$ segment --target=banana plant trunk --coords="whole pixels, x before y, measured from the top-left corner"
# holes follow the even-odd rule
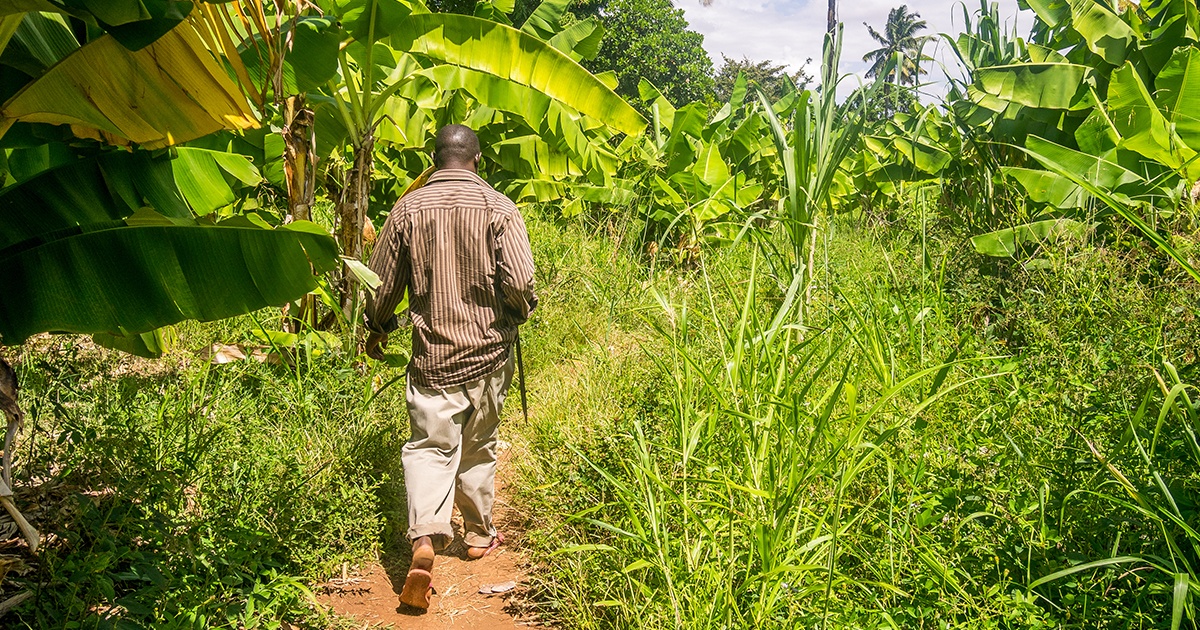
[[[361,260],[364,253],[364,231],[366,224],[366,213],[369,202],[374,161],[374,135],[372,130],[364,134],[360,142],[354,147],[354,162],[346,174],[336,208],[339,223],[338,236],[343,256],[356,260]],[[349,319],[352,315],[358,292],[357,283],[351,274],[344,272],[340,288],[340,303],[344,314]]]
[[[312,208],[315,201],[316,159],[315,114],[307,106],[303,94],[286,98],[282,104],[284,123],[282,134],[284,145],[284,168],[288,198],[288,222],[312,220]],[[304,295],[294,306],[298,307],[296,311],[287,313],[284,319],[284,326],[289,332],[298,333],[306,326],[315,326],[317,313],[314,295]]]
[[[314,112],[306,106],[304,95],[287,97],[284,103],[284,126],[283,130],[285,173],[288,197],[288,214],[291,220],[311,220],[311,211],[315,198],[316,163],[314,124],[315,118]]]

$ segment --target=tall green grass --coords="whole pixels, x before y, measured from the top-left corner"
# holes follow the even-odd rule
[[[893,627],[897,628],[1154,627],[1191,627],[1197,483],[1200,473],[1191,457],[1183,394],[1193,367],[1154,383],[1151,366],[1174,357],[1195,366],[1198,328],[1186,309],[1195,287],[1147,283],[1145,271],[1162,263],[1151,253],[1132,257],[1105,250],[1102,242],[1042,251],[1045,264],[1024,268],[975,258],[935,232],[922,237],[844,221],[828,244],[829,267],[801,339],[794,315],[799,289],[781,290],[752,247],[707,253],[701,268],[650,278],[627,299],[644,324],[622,326],[642,347],[640,359],[627,353],[582,365],[608,388],[563,386],[562,399],[548,402],[533,423],[548,435],[570,433],[571,440],[541,442],[531,455],[547,462],[527,499],[539,517],[533,541],[544,613],[580,628]],[[1150,508],[1140,506],[1088,444],[1131,482]],[[1175,420],[1162,425],[1156,448],[1150,421],[1162,413]],[[588,409],[601,392],[606,404]]]
[[[658,333],[669,341],[669,353],[659,358],[661,372],[673,378],[670,441],[655,435],[635,419],[630,455],[619,475],[594,465],[615,495],[610,505],[573,516],[607,533],[603,548],[585,547],[579,552],[611,554],[623,577],[611,623],[651,627],[763,627],[826,619],[848,597],[887,599],[899,593],[896,545],[863,539],[869,531],[898,535],[907,517],[894,442],[943,397],[968,384],[994,374],[951,380],[956,363],[938,364],[895,376],[873,340],[872,322],[859,317],[835,318],[824,332],[798,341],[793,320],[798,298],[796,289],[769,305],[761,302],[754,263],[739,295],[720,294],[733,285],[706,277],[708,303],[697,310],[660,298],[666,317],[652,320]],[[716,360],[692,346],[698,317],[720,337]],[[720,305],[739,304],[734,319]],[[619,517],[600,518],[598,513],[614,511]],[[650,611],[670,613],[658,621]]]

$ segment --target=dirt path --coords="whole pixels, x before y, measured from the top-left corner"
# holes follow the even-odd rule
[[[370,564],[342,579],[331,580],[319,588],[318,600],[338,614],[365,624],[371,628],[393,627],[399,630],[426,630],[452,628],[475,630],[509,630],[539,624],[517,618],[514,597],[520,597],[525,579],[527,562],[518,550],[523,533],[522,522],[510,505],[506,471],[510,450],[501,452],[496,487],[496,508],[494,517],[497,527],[505,536],[507,543],[481,561],[466,561],[461,539],[436,560],[433,585],[436,591],[430,609],[424,613],[400,604],[399,595],[408,567],[408,558],[385,554],[381,562]],[[518,585],[515,589],[503,594],[483,595],[480,590],[512,581]]]

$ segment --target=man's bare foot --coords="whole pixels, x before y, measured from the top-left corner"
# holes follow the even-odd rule
[[[413,540],[413,546],[412,563],[410,568],[416,568],[428,571],[432,571],[436,554],[431,537],[425,536]]]

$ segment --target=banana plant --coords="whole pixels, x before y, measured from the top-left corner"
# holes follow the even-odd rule
[[[978,47],[965,46],[954,48],[969,66],[971,82],[958,106],[961,116],[975,125],[990,125],[994,136],[1020,142],[1031,134],[1079,149],[1103,122],[1096,106],[1113,97],[1112,81],[1133,90],[1132,75],[1144,79],[1179,71],[1177,51],[1180,47],[1194,48],[1200,40],[1200,18],[1194,2],[1171,0],[1151,0],[1119,12],[1107,3],[1087,0],[1071,3],[1034,0],[1029,2],[1039,19],[1029,44],[1001,38],[997,33],[992,54],[970,56]],[[1147,100],[1153,98],[1125,90],[1119,93],[1124,98]],[[1170,142],[1157,131],[1159,145]]]
[[[507,110],[539,125],[548,125],[582,152],[592,144],[579,131],[575,115],[587,116],[623,133],[637,135],[646,121],[608,86],[582,68],[571,57],[548,42],[503,24],[472,16],[428,13],[420,3],[395,0],[363,0],[324,7],[341,21],[344,35],[338,54],[338,74],[322,89],[331,114],[323,117],[339,127],[332,135],[345,137],[345,170],[333,179],[339,224],[338,234],[345,256],[356,258],[362,256],[363,234],[375,164],[375,148],[382,124],[406,125],[405,119],[388,113],[398,113],[397,98],[419,102],[432,83],[443,91],[467,92],[479,105]],[[466,115],[466,101],[457,96],[459,109],[450,113],[459,120]],[[428,136],[409,139],[414,145],[423,147]],[[351,294],[346,283],[344,297]]]
[[[335,244],[319,227],[305,222],[274,229],[253,214],[218,221],[211,210],[215,199],[232,199],[238,195],[235,183],[256,182],[257,170],[241,156],[184,148],[174,156],[153,157],[150,153],[102,151],[48,168],[0,191],[0,262],[8,271],[0,281],[0,293],[6,297],[0,309],[0,344],[14,345],[39,332],[105,333],[124,338],[187,319],[210,320],[233,316],[290,300],[315,288],[314,272],[329,271],[337,261]]]
[[[714,111],[703,103],[692,103],[676,108],[652,83],[641,81],[638,95],[652,115],[652,132],[636,143],[628,143],[619,148],[623,162],[618,179],[623,189],[635,194],[645,205],[648,232],[643,236],[661,248],[669,238],[677,242],[680,255],[694,254],[698,239],[729,240],[736,236],[741,215],[754,212],[771,199],[775,174],[772,161],[774,147],[767,138],[767,123],[755,100],[748,99],[749,85],[744,74],[736,80],[730,99]]]
[[[1181,46],[1175,50],[1154,79],[1153,94],[1131,62],[1127,61],[1110,76],[1106,98],[1098,100],[1088,118],[1076,133],[1076,149],[1035,136],[1027,137],[1023,149],[1038,161],[1040,168],[1006,167],[1002,170],[1022,186],[1032,200],[1057,210],[1070,211],[1090,210],[1096,198],[1095,190],[1105,191],[1105,196],[1121,204],[1123,211],[1139,207],[1151,211],[1157,206],[1178,206],[1186,187],[1200,177],[1200,164],[1197,157],[1200,146],[1196,111],[1200,110],[1200,83],[1194,77],[1200,70],[1200,46]]]

